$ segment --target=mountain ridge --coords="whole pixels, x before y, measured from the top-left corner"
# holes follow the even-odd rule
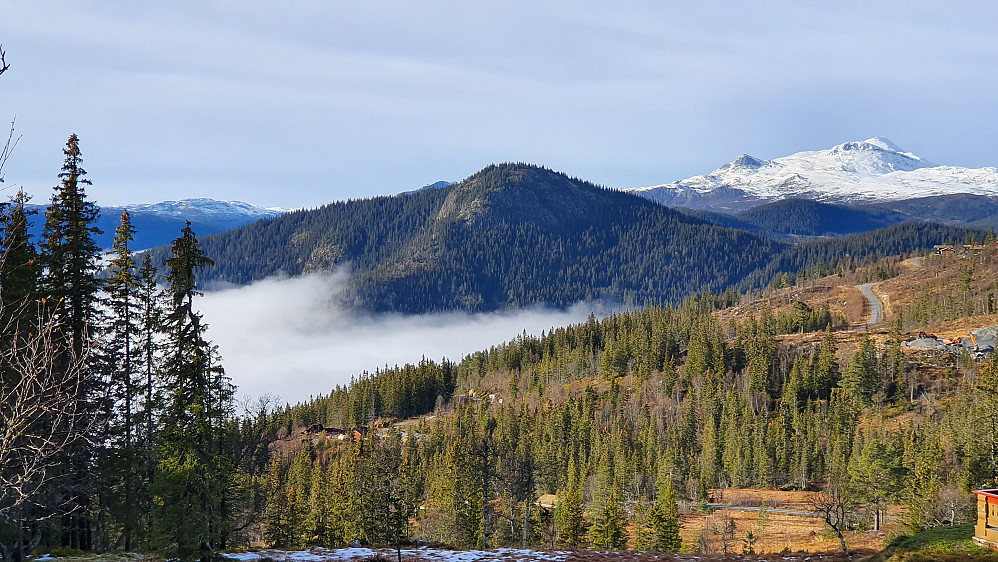
[[[770,160],[759,159],[745,154],[707,174],[647,187],[629,188],[624,190],[663,204],[734,213],[771,201],[795,197],[829,203],[852,204],[868,204],[944,195],[965,194],[998,196],[998,169],[991,167],[973,169],[954,166],[938,165],[903,149],[882,136],[863,141],[843,143],[826,150],[806,151]]]
[[[132,245],[137,250],[147,249],[166,244],[175,239],[188,220],[199,234],[211,234],[233,229],[264,218],[272,218],[285,211],[276,209],[267,209],[240,201],[222,201],[205,198],[197,198],[146,204],[132,204],[117,206],[99,206],[100,214],[96,226],[103,232],[94,239],[102,249],[111,249],[115,230],[120,223],[120,214],[127,209],[136,232]],[[44,226],[44,214],[48,205],[32,204],[27,208],[37,212],[32,223],[31,233],[39,239]]]
[[[226,232],[201,237],[202,249],[216,264],[204,272],[205,287],[243,285],[274,276],[298,276],[316,272],[349,271],[348,281],[329,296],[333,302],[363,311],[414,314],[457,310],[483,312],[538,306],[565,308],[586,300],[630,307],[654,303],[677,302],[700,291],[765,286],[776,275],[839,262],[849,255],[849,264],[887,248],[902,252],[921,249],[949,238],[963,238],[970,230],[931,225],[910,225],[883,229],[835,244],[821,240],[802,248],[745,230],[719,226],[707,217],[692,216],[622,191],[601,186],[535,165],[507,163],[488,166],[455,185],[407,193],[331,203],[315,209],[295,211]],[[795,227],[803,240],[826,234],[827,226],[818,212]],[[855,222],[876,216],[848,210],[838,211]],[[779,219],[780,208],[754,220],[763,224]],[[169,248],[154,249],[154,261],[165,258]],[[749,224],[732,217],[733,225]]]

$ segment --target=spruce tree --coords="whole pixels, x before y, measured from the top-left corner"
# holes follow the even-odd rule
[[[627,542],[624,514],[617,499],[617,490],[612,490],[607,497],[590,530],[590,540],[593,548],[603,550],[622,550],[626,548]]]
[[[111,314],[111,324],[105,351],[113,390],[112,438],[116,446],[111,450],[110,468],[118,481],[111,484],[121,488],[122,494],[115,494],[107,501],[120,505],[123,545],[126,550],[134,549],[138,516],[136,500],[140,484],[139,479],[145,472],[140,465],[140,450],[137,446],[137,412],[139,376],[137,358],[141,334],[138,295],[139,284],[134,259],[129,245],[135,234],[128,211],[123,211],[113,242],[113,257],[109,264],[109,278],[106,283],[107,304]]]
[[[32,306],[37,295],[39,279],[41,271],[38,262],[37,250],[32,242],[29,232],[29,218],[36,212],[25,207],[29,197],[20,189],[0,216],[0,310],[2,314],[0,321],[4,327],[10,324],[24,324],[26,330],[28,319],[36,312]]]
[[[189,222],[171,246],[172,257],[166,260],[171,310],[167,318],[168,337],[164,367],[165,381],[164,385],[165,399],[162,428],[157,442],[158,466],[155,506],[160,539],[180,560],[199,560],[207,562],[221,549],[226,535],[225,500],[230,491],[233,466],[221,446],[225,420],[231,415],[233,389],[218,362],[217,351],[204,337],[206,327],[194,306],[194,299],[202,294],[197,290],[197,278],[203,268],[214,263],[204,255]]]
[[[658,494],[656,502],[649,516],[649,521],[653,530],[652,550],[670,552],[679,552],[682,547],[682,540],[680,534],[680,519],[677,501],[671,474],[660,474],[657,484]]]
[[[50,205],[46,213],[42,249],[42,262],[47,271],[42,283],[45,294],[57,316],[64,323],[74,356],[81,358],[94,333],[98,293],[102,282],[95,276],[99,269],[100,248],[93,237],[102,233],[95,225],[99,217],[99,210],[95,204],[87,199],[84,186],[91,185],[82,166],[83,161],[77,135],[69,136],[64,152],[65,160],[59,177],[61,182],[54,190]]]
[[[58,353],[57,362],[63,369],[73,361],[85,361],[84,384],[75,399],[80,410],[97,413],[100,401],[96,395],[101,390],[95,356],[89,353],[97,336],[98,314],[98,296],[102,283],[98,278],[100,249],[93,237],[101,232],[95,225],[99,215],[98,207],[86,197],[85,186],[92,184],[86,177],[77,134],[69,137],[64,151],[64,163],[47,212],[41,249],[41,261],[45,271],[42,281],[42,295],[53,318],[61,327],[61,345],[67,350]],[[96,450],[88,441],[82,441],[67,453],[67,472],[69,476],[66,505],[67,513],[62,522],[62,545],[84,550],[93,549],[93,524],[90,518],[94,465]]]
[[[157,283],[157,269],[152,263],[151,255],[146,251],[140,270],[136,289],[137,313],[140,319],[140,333],[136,361],[141,363],[143,410],[138,418],[144,426],[143,439],[144,448],[149,449],[152,445],[156,412],[160,406],[160,399],[156,376],[159,369],[159,353],[161,346],[161,338],[165,329],[164,322],[164,295]]]

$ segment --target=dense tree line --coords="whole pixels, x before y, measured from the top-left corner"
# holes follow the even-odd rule
[[[311,471],[311,478],[341,478],[331,498],[302,502],[300,520],[318,521],[335,512],[341,539],[366,537],[354,494],[366,484],[347,469],[364,448],[392,447],[405,467],[406,497],[417,497],[406,531],[421,539],[466,547],[527,544],[535,546],[577,545],[601,548],[676,548],[667,531],[661,511],[672,508],[676,497],[707,503],[715,490],[730,487],[771,487],[831,490],[848,501],[851,524],[878,526],[887,504],[906,503],[905,523],[913,529],[974,516],[970,489],[991,484],[998,475],[998,458],[979,442],[994,413],[996,362],[986,363],[978,376],[975,366],[964,366],[965,375],[944,382],[932,380],[906,363],[897,333],[878,343],[871,337],[862,337],[854,350],[842,353],[836,332],[826,331],[818,343],[782,344],[773,336],[782,331],[777,315],[767,312],[734,325],[721,325],[704,303],[692,301],[680,308],[652,307],[516,340],[466,357],[453,367],[457,382],[451,403],[422,411],[438,415],[358,442],[305,438],[305,444],[271,460],[270,495],[263,519],[271,520],[284,510],[296,474]],[[368,394],[371,388],[358,385],[271,415],[292,444],[300,439],[294,429],[313,423],[338,423],[351,418],[349,393]],[[335,545],[307,527],[285,546]],[[555,494],[558,506],[551,514],[524,499]],[[365,417],[388,414],[377,409]]]
[[[697,291],[735,287],[741,290],[765,287],[774,278],[804,270],[841,271],[886,256],[921,250],[951,238],[961,239],[970,230],[927,224],[899,225],[838,240],[824,240],[790,246],[742,230],[717,225],[625,193],[610,190],[539,167],[523,164],[491,165],[456,185],[397,195],[334,203],[312,210],[297,211],[203,239],[206,252],[219,257],[210,278],[241,285],[276,274],[292,275],[350,267],[351,281],[338,296],[345,304],[369,310],[413,313],[459,309],[479,312],[542,304],[564,308],[582,300],[600,300],[634,306],[680,301]],[[810,202],[790,201],[769,205],[748,217],[764,225],[755,231],[767,232],[787,216],[798,217],[784,226],[790,232],[817,232],[851,223],[858,228],[875,227],[879,218],[873,214]],[[736,221],[728,226],[751,225],[746,221]],[[165,256],[165,247],[153,255]]]
[[[239,428],[234,424],[231,388],[214,347],[204,339],[204,326],[195,306],[196,279],[212,261],[205,257],[190,226],[182,230],[165,262],[167,287],[156,286],[157,270],[148,256],[139,268],[129,247],[134,235],[128,212],[121,214],[105,276],[100,273],[101,250],[94,240],[99,210],[86,194],[88,181],[77,135],[69,136],[59,182],[45,211],[42,237],[37,245],[29,233],[33,214],[22,191],[0,209],[0,419],[0,489],[0,560],[20,562],[34,549],[59,547],[78,550],[161,548],[185,559],[208,560],[226,545],[236,504],[235,465]]]
[[[858,267],[871,265],[890,256],[905,256],[930,250],[934,245],[963,240],[983,240],[988,237],[988,232],[979,229],[948,226],[935,223],[920,223],[910,222],[842,238],[805,242],[787,247],[777,255],[763,268],[751,274],[736,287],[743,290],[763,287],[782,277],[819,276],[855,271]]]
[[[733,216],[737,219],[756,226],[766,232],[803,237],[838,236],[870,231],[900,223],[906,222],[904,216],[890,211],[875,213],[862,208],[854,208],[804,199],[785,199],[739,212]]]
[[[565,307],[581,300],[602,299],[635,305],[681,299],[700,288],[729,286],[765,263],[783,245],[746,233],[699,221],[632,195],[606,189],[538,167],[521,164],[491,165],[457,185],[393,196],[331,204],[316,210],[297,212],[203,239],[207,252],[220,256],[213,275],[226,282],[245,283],[279,273],[293,275],[349,264],[356,282],[341,296],[347,303],[367,309],[415,313],[433,310],[495,310],[541,303]]]

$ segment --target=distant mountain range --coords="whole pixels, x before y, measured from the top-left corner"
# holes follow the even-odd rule
[[[539,305],[562,307],[586,300],[638,306],[651,302],[677,301],[701,290],[763,286],[777,275],[837,262],[920,250],[949,239],[961,239],[969,233],[983,237],[983,232],[931,224],[896,224],[902,216],[891,212],[866,212],[805,200],[780,201],[734,216],[672,209],[622,191],[605,188],[527,163],[491,165],[463,181],[396,195],[332,203],[317,209],[296,211],[200,239],[204,250],[217,264],[205,271],[206,283],[245,284],[275,275],[299,275],[348,267],[351,281],[334,298],[344,304],[369,311],[413,313],[449,310],[490,311]],[[802,240],[855,233],[851,237],[791,244],[778,240]],[[167,248],[154,249],[156,260],[166,257]]]
[[[767,203],[790,198],[801,198],[822,202],[857,206],[926,198],[973,195],[986,198],[993,203],[998,199],[998,170],[993,167],[974,169],[937,165],[904,150],[883,137],[875,137],[864,141],[844,143],[827,150],[803,152],[771,160],[760,159],[744,154],[708,174],[656,186],[627,189],[632,193],[666,205],[728,213],[734,213]]]
[[[127,209],[136,232],[132,247],[137,250],[148,249],[168,243],[177,237],[188,220],[192,223],[192,227],[199,236],[217,233],[242,226],[263,218],[275,217],[284,211],[277,209],[267,209],[237,201],[222,201],[201,198],[176,201],[165,201],[160,203],[102,207],[99,221],[96,226],[104,233],[96,237],[99,245],[106,249],[111,247],[115,230],[120,223],[121,212]],[[43,232],[45,205],[28,205],[39,213],[33,219],[32,233],[38,236]]]
[[[370,311],[413,313],[450,310],[491,311],[537,305],[563,307],[585,300],[636,306],[651,302],[677,301],[699,291],[761,287],[782,274],[837,266],[840,262],[922,250],[938,243],[985,234],[965,227],[998,227],[998,173],[992,167],[975,170],[937,166],[879,137],[866,141],[765,161],[744,155],[708,175],[650,188],[613,190],[530,164],[493,164],[460,182],[440,181],[396,195],[330,203],[317,209],[283,212],[242,203],[200,199],[127,206],[137,230],[135,249],[152,248],[156,264],[167,256],[169,243],[189,219],[215,265],[204,273],[206,285],[246,284],[275,275],[291,276],[347,268],[351,279],[333,298],[342,304]],[[102,208],[100,245],[109,247],[123,207]],[[41,232],[42,217],[35,217],[35,231]]]

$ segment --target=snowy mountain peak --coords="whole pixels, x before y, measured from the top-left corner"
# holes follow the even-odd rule
[[[802,152],[770,160],[760,159],[744,154],[707,175],[697,176],[667,184],[628,190],[664,204],[729,211],[736,211],[771,201],[792,197],[800,197],[828,202],[849,203],[897,200],[957,193],[998,195],[998,177],[993,168],[972,169],[939,166],[901,148],[888,139],[878,136],[862,141],[846,142],[825,150]]]
[[[857,144],[863,144],[872,145],[882,149],[894,152],[902,153],[904,151],[891,141],[884,137],[876,136]]]
[[[273,217],[281,213],[281,210],[263,208],[247,203],[239,201],[221,201],[205,198],[196,198],[176,201],[166,201],[150,204],[134,204],[123,207],[131,212],[138,211],[161,216],[184,217],[189,219],[210,217],[217,219],[231,218],[236,219]]]
[[[718,170],[733,169],[747,169],[756,170],[769,163],[768,161],[758,159],[747,154],[742,154],[730,163]]]

